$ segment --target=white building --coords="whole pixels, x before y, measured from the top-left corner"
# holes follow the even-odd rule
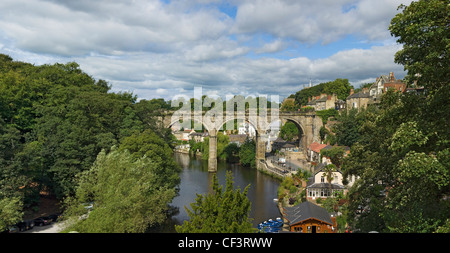
[[[238,128],[238,134],[245,134],[249,136],[250,137],[255,137],[256,135],[256,131],[254,127],[250,124],[248,122],[244,122],[240,124]]]

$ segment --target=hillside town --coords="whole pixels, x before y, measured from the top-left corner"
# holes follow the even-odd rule
[[[287,194],[291,197],[282,196],[278,199],[280,211],[283,217],[285,226],[283,227],[285,231],[318,233],[323,232],[338,233],[338,225],[336,219],[340,214],[339,210],[327,210],[321,206],[327,198],[347,195],[346,194],[357,178],[353,175],[345,179],[338,161],[350,154],[350,147],[336,144],[331,145],[326,135],[322,140],[318,140],[311,143],[305,148],[301,146],[302,132],[300,127],[297,135],[287,141],[281,137],[280,131],[283,126],[279,121],[272,124],[265,143],[266,151],[265,171],[280,178],[292,178],[295,186],[299,189],[293,193]],[[418,87],[415,82],[409,88],[403,80],[395,78],[394,73],[390,71],[389,75],[380,75],[371,85],[367,84],[356,92],[351,88],[345,100],[338,99],[336,94],[321,93],[320,95],[309,97],[306,105],[296,106],[298,111],[310,108],[316,112],[329,110],[336,111],[335,116],[343,111],[348,111],[354,109],[358,111],[363,110],[370,106],[377,106],[380,102],[382,95],[390,89],[400,93],[424,94],[424,87]],[[179,124],[174,124],[171,128],[179,143],[175,150],[181,153],[192,154],[191,143],[203,143],[208,136],[208,132],[181,128]],[[240,122],[235,130],[223,130],[223,134],[229,137],[229,143],[235,143],[239,147],[249,140],[256,139],[256,128],[247,122]],[[327,135],[333,135],[333,127],[337,122],[335,117],[328,117],[323,127],[327,131]],[[281,108],[287,104],[296,104],[295,99],[290,97],[285,99],[282,103]],[[201,151],[197,149],[193,154],[202,157]],[[311,216],[310,218],[299,221],[299,217],[304,217]],[[298,201],[301,194],[304,201]],[[365,212],[362,205],[360,212]],[[351,231],[347,226],[344,231]],[[332,208],[337,209],[338,203]]]

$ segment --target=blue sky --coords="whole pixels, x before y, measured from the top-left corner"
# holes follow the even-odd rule
[[[402,47],[389,35],[388,27],[400,4],[408,5],[410,1],[398,0],[237,0],[175,0],[167,1],[153,0],[81,1],[33,0],[3,0],[0,4],[0,53],[7,54],[17,60],[40,64],[66,63],[72,61],[79,63],[82,69],[96,79],[103,79],[111,83],[113,91],[130,91],[141,99],[162,98],[171,99],[177,95],[193,96],[193,88],[201,86],[204,93],[211,95],[277,95],[285,97],[303,88],[311,80],[315,84],[345,77],[356,87],[363,83],[374,82],[377,77],[393,71],[398,79],[404,77],[403,67],[394,63],[394,54]]]

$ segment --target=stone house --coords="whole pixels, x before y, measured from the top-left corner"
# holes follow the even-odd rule
[[[346,109],[346,102],[342,100],[338,99],[335,103],[335,110],[341,111]]]
[[[369,92],[368,88],[364,88],[363,90],[355,94],[353,89],[351,89],[350,94],[347,98],[346,101],[347,105],[346,106],[347,110],[349,110],[355,108],[359,110],[361,108],[366,108],[368,104],[370,104],[371,103],[373,99]]]
[[[177,140],[185,141],[189,141],[190,139],[190,134],[195,132],[194,130],[190,129],[186,129],[182,131],[177,131],[172,134],[176,137]]]
[[[315,111],[319,111],[323,110],[334,109],[335,107],[335,102],[338,100],[336,94],[331,94],[333,95],[327,94],[321,94],[320,96],[310,97],[308,99],[307,107],[308,106],[314,107]]]
[[[393,89],[403,93],[406,89],[406,84],[401,81],[400,79],[396,79],[393,72],[390,72],[388,76],[386,75],[381,75],[380,77],[376,78],[376,82],[369,88],[369,93],[372,97],[374,101],[378,102],[382,94],[386,92],[389,88],[393,88]]]
[[[236,143],[239,147],[247,140],[248,136],[245,134],[239,134],[235,135],[231,134],[230,136],[229,134],[229,139],[230,143]]]
[[[205,137],[209,136],[207,132],[202,133],[194,132],[196,131],[189,133],[189,138],[190,140],[194,140],[196,143],[201,142],[203,142]]]

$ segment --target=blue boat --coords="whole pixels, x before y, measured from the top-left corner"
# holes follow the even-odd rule
[[[276,220],[270,219],[261,223],[257,226],[260,232],[272,233],[276,233],[280,231],[283,225],[283,220],[280,218],[276,218]]]

